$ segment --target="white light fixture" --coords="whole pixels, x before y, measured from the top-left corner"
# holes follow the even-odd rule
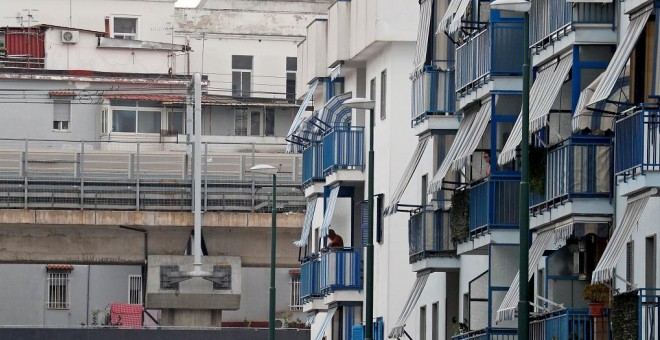
[[[348,108],[355,109],[364,109],[368,110],[370,109],[374,109],[375,105],[375,101],[364,98],[352,98],[345,101],[344,100],[343,106]]]
[[[490,3],[491,10],[492,9],[522,13],[530,12],[531,5],[531,1],[523,0],[496,0]]]
[[[250,169],[251,172],[263,174],[268,174],[270,175],[275,174],[278,172],[278,168],[275,167],[271,165],[264,164],[260,164],[252,167]]]

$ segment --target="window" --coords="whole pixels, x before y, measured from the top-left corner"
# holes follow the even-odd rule
[[[275,135],[275,131],[274,127],[275,123],[275,110],[271,108],[267,108],[265,111],[265,120],[264,135],[269,136],[273,136]]]
[[[185,127],[186,113],[179,111],[169,111],[167,118],[167,128],[173,135],[176,131],[176,134],[185,134]]]
[[[380,104],[380,117],[381,119],[385,119],[386,115],[386,89],[387,75],[387,71],[383,70],[381,73]]]
[[[236,55],[232,55],[232,96],[239,97],[251,97],[251,77],[253,60],[253,56]]]
[[[657,268],[656,263],[656,240],[655,236],[646,237],[645,262],[646,267],[645,270],[645,288],[656,288],[656,272]]]
[[[300,295],[300,272],[297,270],[291,270],[290,273],[290,311],[302,311],[302,301]]]
[[[625,278],[627,282],[632,283],[634,279],[634,244],[632,240],[626,244],[626,276]],[[629,291],[633,289],[633,285],[627,284],[627,290]]]
[[[231,288],[232,271],[230,265],[214,265],[213,268],[214,279],[213,284],[213,290],[230,290]]]
[[[292,102],[295,101],[296,81],[297,61],[297,57],[287,57],[286,60],[286,99]]]
[[[432,335],[431,339],[434,340],[439,340],[439,304],[440,303],[436,302],[432,304],[432,328],[431,326]]]
[[[128,275],[128,304],[142,304],[142,275]]]
[[[426,174],[422,176],[421,181],[421,205],[425,207],[428,203],[427,187],[428,183],[428,175]]]
[[[137,18],[115,17],[113,20],[113,36],[114,38],[130,40],[137,40]]]
[[[108,111],[107,109],[103,109],[101,113],[101,133],[103,134],[107,134],[108,132]]]
[[[241,109],[236,109],[234,112],[234,121],[235,125],[234,130],[235,135],[240,136],[246,136],[247,134],[247,113],[245,110]]]
[[[53,129],[57,131],[68,131],[69,127],[71,111],[71,99],[54,99],[53,118]]]
[[[143,133],[160,133],[161,121],[161,111],[142,111],[118,109],[112,111],[113,114],[112,131],[116,132]]]
[[[376,100],[376,78],[372,78],[370,82],[370,99],[374,101]]]
[[[421,308],[420,306],[419,327],[419,339],[422,340],[426,340],[426,306],[422,306]]]
[[[252,111],[250,115],[250,135],[254,136],[258,136],[261,135],[260,126],[261,128],[261,112],[259,111]]]
[[[59,271],[48,271],[48,292],[47,309],[69,309],[70,305],[69,286],[69,279],[70,272],[58,270]]]

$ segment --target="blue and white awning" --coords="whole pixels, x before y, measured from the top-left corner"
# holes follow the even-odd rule
[[[320,236],[321,238],[329,236],[328,234],[338,197],[340,187],[338,186],[331,190],[330,194],[326,201],[327,206],[325,207],[324,216],[320,231]]]
[[[491,100],[484,102],[478,111],[463,148],[461,148],[452,163],[453,169],[457,170],[468,165],[471,156],[474,152],[479,144],[485,132],[491,117]]]
[[[460,27],[461,25],[461,18],[465,15],[467,8],[471,1],[469,0],[451,0],[444,15],[439,24],[437,29],[436,34],[441,34],[443,30],[449,34],[455,33]]]
[[[602,73],[589,85],[581,92],[572,121],[572,127],[574,132],[579,132],[588,130],[595,134],[603,133],[607,131],[614,131],[614,123],[617,114],[631,107],[630,101],[628,96],[630,88],[630,67],[626,67],[615,84],[613,90],[607,99],[599,102],[590,107],[586,107],[599,84],[604,74]]]
[[[328,310],[324,319],[318,331],[318,332],[314,338],[316,340],[322,340],[325,335],[325,331],[332,321],[334,315],[337,309],[337,307],[333,307]]]
[[[315,80],[310,86],[308,91],[305,96],[291,125],[289,130],[287,134],[287,138],[290,138],[298,129],[301,124],[305,118],[304,112],[306,111],[307,107],[311,101],[314,93],[317,87],[319,81]],[[294,143],[289,142],[287,146],[287,153],[295,152]]]
[[[433,7],[433,0],[422,0],[420,4],[420,12],[417,36],[416,49],[414,64],[415,69],[419,69],[426,61],[431,22],[431,15]]]
[[[404,329],[407,321],[414,309],[424,288],[430,274],[428,272],[421,275],[417,276],[416,280],[412,288],[405,305],[404,306],[399,317],[390,332],[387,338],[399,338],[404,336]]]
[[[300,248],[306,246],[308,243],[309,234],[311,230],[314,214],[317,202],[317,198],[311,198],[307,203],[307,207],[300,239],[294,242],[294,245]]]
[[[319,113],[318,117],[320,121],[317,125],[314,131],[320,135],[324,132],[336,126],[342,125],[340,126],[350,125],[352,113],[351,109],[343,106],[344,102],[352,97],[352,92],[347,92],[330,98],[324,105]]]
[[[390,200],[388,205],[384,211],[385,216],[397,212],[397,206],[411,179],[420,161],[428,143],[430,136],[426,136],[419,140],[416,148]]]

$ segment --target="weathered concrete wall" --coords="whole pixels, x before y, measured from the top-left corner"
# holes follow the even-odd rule
[[[39,340],[67,340],[71,339],[88,340],[175,340],[183,339],[192,340],[262,340],[268,337],[268,329],[206,329],[202,330],[180,329],[173,330],[161,329],[138,330],[124,329],[78,329],[44,328],[33,329],[21,328],[1,328],[0,333],[0,338],[4,340],[22,340],[26,339]],[[298,340],[306,340],[310,338],[310,330],[276,329],[276,335],[277,339]]]

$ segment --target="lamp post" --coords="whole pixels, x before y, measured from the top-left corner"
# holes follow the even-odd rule
[[[528,278],[529,235],[529,122],[530,65],[529,42],[529,12],[532,2],[524,0],[496,0],[491,3],[491,9],[524,13],[523,34],[523,73],[522,104],[521,171],[519,213],[519,291],[518,314],[518,340],[525,340],[529,339],[529,325]]]
[[[367,277],[366,284],[365,319],[365,340],[373,340],[373,282],[374,266],[373,229],[374,223],[373,219],[374,205],[374,153],[373,149],[374,141],[374,112],[375,102],[364,98],[353,98],[345,101],[343,106],[354,109],[365,109],[369,110],[369,141],[368,164],[368,225],[366,257],[367,261],[366,266],[366,273]]]
[[[276,299],[275,276],[276,254],[276,175],[278,170],[276,167],[269,165],[262,164],[253,166],[250,170],[255,173],[272,175],[272,205],[271,228],[270,278],[269,299],[269,331],[268,340],[275,340],[275,307]]]

